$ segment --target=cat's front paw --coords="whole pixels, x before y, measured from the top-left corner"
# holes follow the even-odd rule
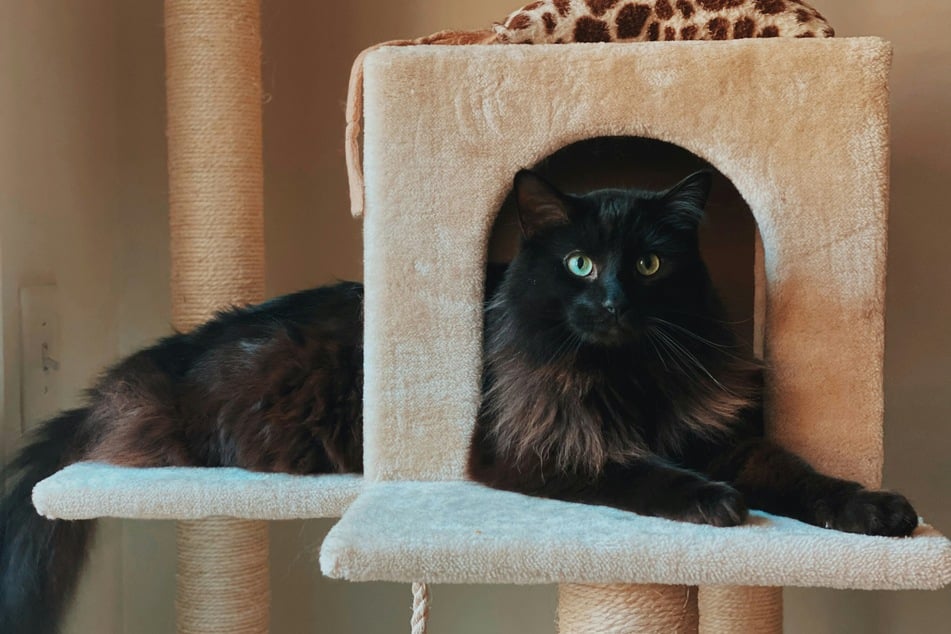
[[[708,524],[713,526],[724,527],[735,526],[744,523],[748,515],[748,507],[742,494],[731,486],[722,482],[705,482],[697,487],[684,501],[683,507],[673,514],[672,519],[700,524]]]
[[[918,515],[906,498],[900,494],[886,491],[872,491],[864,489],[859,489],[836,500],[827,501],[821,505],[817,514],[817,523],[828,528],[847,532],[881,536],[901,537],[910,535],[918,525]]]

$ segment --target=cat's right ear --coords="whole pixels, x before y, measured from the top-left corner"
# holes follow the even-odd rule
[[[515,175],[513,188],[518,210],[518,216],[522,233],[525,238],[530,238],[542,229],[569,223],[569,206],[563,195],[553,186],[543,178],[532,171],[523,169]]]

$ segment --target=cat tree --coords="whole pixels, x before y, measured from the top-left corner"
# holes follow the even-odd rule
[[[951,581],[951,543],[925,525],[907,540],[845,534],[755,512],[748,526],[724,529],[636,516],[611,509],[532,498],[486,488],[464,480],[466,451],[479,402],[483,268],[490,229],[516,172],[581,139],[624,136],[647,137],[679,145],[706,160],[731,180],[752,210],[762,239],[758,269],[758,328],[770,370],[766,401],[768,434],[826,472],[878,487],[882,468],[884,285],[888,179],[887,77],[891,47],[876,38],[849,39],[514,46],[407,46],[378,48],[362,59],[364,119],[364,188],[356,188],[355,212],[365,211],[365,487],[322,544],[323,573],[342,579],[460,583],[560,583],[559,620],[562,632],[688,632],[752,632],[782,630],[777,588],[786,585],[877,589],[938,588]],[[685,586],[700,586],[699,599]]]
[[[758,513],[746,527],[715,529],[492,490],[464,481],[465,453],[479,399],[483,262],[489,231],[514,172],[577,140],[606,136],[643,136],[675,143],[704,158],[730,178],[753,210],[762,238],[759,317],[766,357],[772,368],[767,404],[770,435],[826,471],[877,486],[881,470],[883,305],[887,171],[887,44],[873,38],[817,41],[757,41],[550,46],[465,46],[380,48],[365,58],[365,188],[355,187],[357,207],[366,195],[366,485],[355,477],[252,474],[232,469],[126,469],[90,464],[73,465],[37,486],[33,500],[42,514],[71,520],[106,516],[192,520],[179,527],[179,632],[264,632],[267,628],[266,532],[257,520],[338,515],[356,498],[323,544],[320,566],[330,576],[355,580],[497,583],[560,583],[559,627],[566,632],[692,632],[707,632],[780,631],[775,587],[786,585],[893,589],[941,587],[951,581],[951,543],[925,525],[909,540],[840,534]],[[187,329],[227,303],[259,300],[263,291],[263,239],[261,229],[260,43],[257,0],[222,3],[167,0],[170,174],[173,242],[173,314],[177,327]]]

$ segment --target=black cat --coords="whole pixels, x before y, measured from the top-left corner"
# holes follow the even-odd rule
[[[761,439],[759,364],[741,353],[721,316],[719,304],[698,252],[696,231],[710,184],[709,174],[698,173],[665,193],[607,189],[582,196],[563,195],[535,174],[523,171],[514,180],[523,233],[522,248],[506,272],[491,266],[488,272],[484,396],[473,439],[469,468],[472,478],[496,487],[532,494],[613,506],[681,520],[728,526],[742,522],[750,505],[830,528],[873,534],[908,535],[917,524],[917,515],[903,497],[820,475],[801,460]],[[8,494],[0,504],[0,633],[54,633],[78,579],[92,533],[93,521],[48,521],[37,515],[29,500],[33,485],[69,463],[88,459],[132,466],[230,466],[301,474],[362,471],[362,285],[343,283],[281,297],[258,306],[225,311],[192,332],[170,336],[111,367],[88,393],[85,406],[46,422],[4,473]]]
[[[909,535],[917,525],[917,515],[904,497],[894,493],[865,490],[860,484],[819,474],[803,460],[762,438],[761,366],[739,350],[735,336],[725,324],[722,309],[700,255],[697,231],[712,180],[709,172],[696,173],[668,191],[602,190],[579,196],[565,195],[535,174],[523,170],[515,178],[515,193],[524,240],[486,314],[483,397],[468,461],[469,477],[491,486],[546,497],[601,504],[677,520],[726,526],[742,523],[750,506],[833,529],[878,535]]]

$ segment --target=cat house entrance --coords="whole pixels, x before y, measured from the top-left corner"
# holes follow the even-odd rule
[[[638,137],[600,137],[577,142],[560,149],[531,168],[546,178],[563,191],[579,193],[607,187],[633,187],[652,190],[667,189],[698,169],[714,169],[714,181],[700,233],[701,252],[724,305],[727,317],[742,340],[752,345],[760,340],[755,331],[754,317],[757,300],[756,279],[762,279],[755,269],[762,259],[755,256],[759,230],[749,207],[732,183],[713,166],[689,151],[670,143]],[[519,228],[514,201],[511,194],[505,201],[493,226],[488,245],[488,261],[493,262],[509,262],[518,246]]]

